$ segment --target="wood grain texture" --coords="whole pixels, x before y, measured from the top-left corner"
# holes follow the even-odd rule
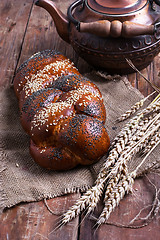
[[[65,55],[73,61],[81,73],[89,72],[91,68],[89,65],[76,54],[71,45],[70,45],[61,39],[57,33],[54,23],[51,17],[47,11],[37,6],[33,6],[32,12],[30,17],[26,34],[25,39],[23,45],[21,56],[19,61],[18,66],[24,61],[30,57],[33,54],[40,51],[47,49],[55,49],[59,51],[63,54]],[[62,1],[55,0],[54,2],[61,11],[65,14],[66,14],[68,6],[74,1],[70,0],[69,0],[62,3]]]
[[[151,208],[152,203],[155,196],[155,190],[154,186],[150,182],[150,181],[158,187],[160,187],[160,183],[156,181],[159,179],[155,177],[155,175],[150,174],[150,176],[137,179],[133,187],[133,193],[126,196],[120,203],[120,204],[111,215],[108,221],[108,225],[104,224],[98,229],[94,228],[96,222],[88,218],[83,221],[81,227],[80,232],[80,236],[79,240],[138,240],[152,240],[159,239],[160,235],[160,230],[159,226],[160,222],[160,219],[155,219],[148,225],[144,227],[136,229],[127,227],[132,219],[143,209],[142,213],[139,217],[145,217],[149,212]],[[101,203],[96,210],[94,216],[97,218],[102,210],[103,203]],[[145,223],[145,221],[138,221],[133,224],[135,226],[139,226]],[[89,226],[87,230],[87,226]],[[118,225],[125,225],[121,226]]]
[[[160,54],[159,55],[155,57],[154,61],[146,68],[141,71],[141,72],[144,76],[146,78],[153,84],[160,88]],[[139,91],[143,93],[144,96],[146,96],[153,92],[154,90],[146,81],[139,73],[132,73],[134,74],[130,74],[127,76],[129,81],[131,82],[132,86],[138,89],[139,89]],[[153,97],[152,98],[153,100]]]
[[[0,87],[6,87],[11,83],[13,76],[21,50],[21,48],[27,25],[27,22],[30,15],[30,12],[32,8],[32,1],[34,0],[18,1],[5,0],[1,1],[0,2]]]
[[[20,204],[20,205],[10,209],[3,213],[0,218],[0,239],[7,240],[11,239],[14,240],[24,240],[22,239],[31,240],[35,240],[46,239],[53,240],[51,239],[57,240],[64,239],[73,240],[77,240],[78,236],[78,218],[74,219],[72,222],[62,228],[55,231],[54,230],[59,219],[59,216],[63,214],[73,203],[79,196],[79,194],[70,194],[70,195],[57,198],[47,201],[49,206],[53,213],[50,213],[47,209],[43,201],[36,203]]]
[[[155,219],[146,227],[138,229],[123,228],[112,225],[103,225],[97,231],[94,227],[95,223],[90,217],[84,218],[84,215],[81,216],[82,223],[78,227],[79,218],[77,218],[67,225],[59,229],[55,232],[52,232],[59,218],[58,214],[61,214],[70,207],[81,194],[71,194],[46,201],[54,213],[52,215],[47,209],[43,201],[34,203],[23,203],[4,212],[0,217],[0,239],[7,240],[42,240],[46,239],[53,240],[139,240],[154,240],[160,238],[160,218]],[[89,72],[93,69],[76,54],[70,45],[61,40],[56,31],[53,21],[48,13],[44,9],[34,6],[32,0],[0,0],[0,87],[7,87],[11,82],[15,71],[20,64],[34,53],[46,49],[55,49],[60,51],[73,60],[81,73]],[[132,218],[143,208],[151,204],[155,195],[155,190],[153,185],[145,177],[136,180],[134,187],[133,193],[125,197],[121,202],[119,207],[113,212],[109,221],[112,222],[127,225]],[[157,56],[152,64],[141,72],[155,84],[160,86],[160,82],[159,78],[160,56]],[[132,85],[140,90],[145,96],[153,90],[138,73],[128,75],[128,78]],[[72,0],[63,1],[61,0],[54,1],[61,10],[65,13]],[[159,176],[154,174],[150,174],[150,178],[155,185],[160,187]],[[103,204],[104,203],[100,203],[93,216],[97,217],[102,210]],[[142,216],[146,216],[150,208],[147,208],[142,212]]]

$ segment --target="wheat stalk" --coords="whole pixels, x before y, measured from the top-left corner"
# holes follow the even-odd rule
[[[152,148],[151,150],[150,148],[150,150],[146,155],[138,166],[135,170],[136,173],[138,170],[143,164],[146,160],[147,158],[152,152],[160,143],[160,140],[155,143],[155,144]],[[154,163],[153,162],[153,164],[154,164]]]
[[[126,193],[128,193],[131,189],[138,170],[145,161],[154,148],[159,145],[160,139],[160,135],[159,131],[160,127],[160,93],[146,108],[142,110],[128,122],[115,139],[114,143],[110,149],[109,154],[100,171],[98,175],[94,186],[81,196],[76,202],[62,217],[61,226],[67,223],[80,214],[82,211],[87,210],[87,215],[94,210],[103,193],[105,193],[104,202],[105,200],[105,206],[98,220],[97,224],[99,225],[105,222],[109,217],[111,213],[119,203]],[[142,161],[132,173],[128,173],[127,164],[135,155],[142,152],[147,154]],[[141,103],[137,105],[137,109],[143,104]],[[131,110],[132,114],[133,112],[132,108]]]
[[[160,123],[152,129],[147,135],[147,136],[143,136],[143,142],[142,139],[138,141],[138,147],[136,142],[134,148],[128,149],[130,150],[127,149],[118,160],[113,168],[107,176],[100,181],[100,178],[99,180],[99,184],[97,184],[90,189],[79,199],[77,201],[63,216],[62,220],[62,224],[65,224],[80,214],[82,210],[83,210],[88,206],[89,206],[88,213],[92,211],[94,209],[98,202],[103,192],[104,185],[106,180],[110,177],[114,177],[118,175],[118,173],[124,171],[125,165],[129,158],[131,158],[135,153],[139,152],[139,150],[147,144],[147,141],[146,141],[148,135],[150,135],[156,131],[160,126]]]
[[[104,201],[105,201],[105,206],[97,222],[97,225],[100,226],[101,224],[106,222],[110,216],[110,215],[119,204],[125,195],[127,193],[132,190],[133,182],[134,184],[134,179],[136,178],[138,169],[139,169],[146,160],[149,155],[154,149],[156,147],[157,147],[160,142],[160,138],[159,141],[156,142],[150,151],[142,161],[136,168],[135,170],[128,174],[121,175],[121,178],[117,179],[117,176],[121,174],[117,173],[116,177],[111,179],[109,184],[106,190]],[[137,152],[139,151],[138,147],[137,149],[136,148]],[[118,182],[119,179],[119,184]]]
[[[124,196],[130,189],[133,184],[134,181],[133,176],[136,177],[136,174],[141,165],[142,165],[148,156],[146,156],[136,169],[136,170],[131,173],[132,174],[125,175],[127,174],[120,176],[123,178],[121,179],[116,177],[120,175],[120,171],[121,169],[120,167],[125,160],[128,157],[132,158],[132,155],[140,151],[148,142],[148,137],[152,136],[157,130],[160,126],[160,121],[155,121],[160,117],[159,114],[151,121],[149,128],[146,132],[147,132],[147,136],[146,133],[138,142],[138,144],[135,144],[135,147],[130,149],[128,154],[127,151],[122,155],[116,164],[113,170],[112,169],[112,174],[110,182],[106,190],[105,197],[105,206],[99,218],[98,223],[97,221],[98,226],[105,222],[109,217],[111,213],[119,203],[120,201]],[[154,145],[154,146],[159,144],[159,141]]]
[[[144,81],[148,81],[147,82],[156,92],[160,93],[160,89],[155,85],[148,80],[134,65],[131,60],[126,58],[127,63],[137,72],[146,80]]]

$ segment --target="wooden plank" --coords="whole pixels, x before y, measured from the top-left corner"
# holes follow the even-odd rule
[[[26,59],[36,52],[49,48],[55,48],[62,51],[65,54],[69,54],[70,57],[75,55],[71,47],[70,47],[61,40],[54,29],[53,21],[49,15],[45,10],[35,6],[32,8],[32,1],[28,2],[27,8],[28,6],[29,11],[24,14],[21,24],[25,21],[24,28],[22,32],[17,22],[15,25],[14,35],[9,35],[7,30],[3,34],[4,40],[1,42],[5,48],[5,44],[9,41],[9,51],[13,45],[12,41],[16,42],[12,51],[16,53],[16,57],[14,63],[11,55],[5,55],[5,50],[2,54],[7,64],[13,63],[13,65],[7,76],[8,65],[6,65],[4,73],[3,73],[7,82],[1,80],[1,84],[7,86],[12,79],[15,68],[19,65]],[[52,233],[52,231],[59,218],[49,212],[42,201],[42,202],[23,204],[20,205],[7,211],[0,216],[0,239],[28,239],[66,239],[76,240],[78,232],[78,218],[66,226]],[[48,203],[58,215],[68,209],[80,195],[77,194],[65,196],[56,198],[52,200],[48,200]],[[13,12],[13,16],[15,15],[18,8],[19,1],[16,0],[15,8]],[[12,7],[11,1],[8,1],[8,6]],[[23,0],[21,5],[25,6]],[[32,9],[32,14],[29,10]],[[6,16],[3,16],[3,21]],[[11,41],[7,39],[10,37]],[[77,57],[77,62],[79,61]]]
[[[1,21],[3,26],[0,27],[1,35],[0,45],[1,73],[0,86],[7,86],[12,79],[15,67],[20,64],[34,53],[49,48],[55,48],[72,59],[82,73],[90,71],[90,66],[76,55],[72,47],[59,38],[51,18],[45,10],[35,6],[33,8],[30,17],[30,11],[32,4],[32,0],[22,1],[14,0],[14,8],[11,0],[1,0],[0,5]],[[0,216],[0,239],[14,239],[12,240],[30,239],[34,240],[41,239],[64,239],[68,240],[72,239],[87,240],[94,239],[99,240],[135,239],[139,240],[144,239],[158,239],[160,235],[159,230],[159,219],[154,221],[147,227],[137,230],[131,229],[119,228],[112,226],[103,225],[96,232],[92,227],[96,223],[87,218],[83,221],[79,230],[80,236],[78,236],[78,218],[56,232],[51,232],[54,228],[55,224],[58,220],[58,216],[51,214],[46,208],[43,201],[36,203],[21,204],[7,211]],[[112,215],[110,221],[119,222],[127,224],[130,219],[146,204],[150,204],[154,194],[154,190],[145,183],[144,178],[136,181],[133,195],[127,196],[121,203]],[[73,194],[49,200],[48,204],[53,211],[57,214],[61,214],[68,209],[79,196],[79,194]],[[138,88],[141,86],[141,91],[146,94],[146,87],[143,80],[136,73],[127,77],[136,83]],[[62,11],[66,12],[67,7],[73,0],[63,2],[59,0],[55,1]],[[153,74],[153,81],[159,84],[158,74],[154,75],[155,71],[152,68],[150,74],[147,67],[144,71],[146,75]],[[159,70],[159,57],[153,65]],[[102,208],[101,203],[97,211],[97,216]],[[28,29],[26,26],[29,15]],[[27,29],[23,43],[23,37]],[[154,180],[158,182],[158,177]]]
[[[146,78],[149,80],[150,80],[150,82],[158,87],[160,87],[160,53],[159,55],[155,57],[154,61],[146,68],[142,70],[141,71],[141,72],[144,76]],[[133,87],[137,88],[144,96],[147,96],[155,90],[147,83],[147,82],[139,73],[136,73],[132,74],[128,74],[128,79],[131,83]],[[153,96],[151,99],[152,99],[155,97]]]
[[[127,226],[131,220],[143,209],[142,213],[139,217],[145,217],[148,213],[151,208],[155,194],[155,189],[153,185],[148,181],[147,177],[143,177],[136,180],[133,188],[133,193],[125,197],[120,203],[120,204],[111,215],[108,221],[112,225],[103,224],[97,229],[94,227],[96,222],[92,220],[88,217],[83,220],[82,221],[80,232],[80,236],[79,240],[126,240],[124,239],[131,240],[154,240],[160,238],[160,219],[156,218],[149,224],[146,226],[138,229],[128,228]],[[148,176],[152,183],[156,185],[158,189],[160,186],[160,182],[158,182],[158,178],[155,174],[151,174]],[[98,217],[102,209],[103,204],[101,203],[95,212],[93,216]],[[145,223],[145,221],[138,221],[135,225],[139,226]],[[122,225],[127,227],[125,227],[117,225]],[[145,207],[150,206],[147,208]]]
[[[6,240],[10,239],[15,240],[45,240],[43,239],[54,240],[66,239],[71,240],[77,240],[78,236],[78,218],[74,219],[72,222],[65,226],[64,226],[56,231],[54,229],[56,225],[59,220],[59,216],[63,214],[75,201],[79,195],[77,194],[70,194],[58,198],[52,199],[47,201],[48,206],[54,213],[50,213],[47,209],[43,201],[35,203],[21,204],[20,205],[10,209],[3,213],[0,217],[0,239]]]
[[[40,7],[36,6],[34,6],[30,18],[28,27],[23,46],[19,63],[19,65],[33,54],[40,51],[47,49],[54,49],[61,52],[63,54],[70,58],[75,64],[81,73],[89,72],[91,68],[88,64],[77,55],[70,44],[66,43],[65,41],[60,38],[56,30],[55,25],[51,17],[48,12],[44,9]],[[63,2],[58,0],[53,1],[59,9],[65,14],[67,13],[68,6],[73,2],[72,0],[68,0]]]
[[[32,7],[32,0],[21,1],[1,0],[0,3],[0,87],[6,87],[11,83],[16,66],[18,58],[19,58],[19,54],[23,40],[23,38],[25,31],[29,14]]]

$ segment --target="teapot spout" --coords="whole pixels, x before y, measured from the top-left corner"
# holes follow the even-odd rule
[[[58,33],[61,38],[68,43],[70,43],[69,36],[69,22],[67,18],[56,6],[53,2],[54,1],[48,0],[37,0],[35,3],[35,5],[39,6],[47,10],[48,12],[51,16],[54,22]]]

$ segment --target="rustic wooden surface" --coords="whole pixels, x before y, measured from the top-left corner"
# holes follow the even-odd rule
[[[83,218],[83,215],[73,221],[55,232],[53,230],[61,214],[70,207],[81,194],[72,194],[52,199],[47,201],[48,205],[52,210],[54,214],[50,213],[47,209],[43,201],[34,203],[20,204],[4,212],[0,217],[0,239],[7,240],[21,240],[25,239],[30,240],[42,240],[46,239],[53,240],[111,240],[144,240],[160,239],[160,218],[155,218],[150,224],[145,227],[137,229],[133,229],[125,227],[115,226],[121,224],[126,226],[142,208],[145,208],[141,215],[146,216],[149,210],[146,206],[150,206],[155,196],[155,189],[153,184],[160,188],[159,176],[151,173],[150,176],[137,179],[134,185],[133,193],[127,196],[121,201],[120,205],[111,216],[112,217],[108,220],[114,224],[103,225],[97,231],[94,227],[95,222],[92,217]],[[26,59],[36,52],[46,49],[55,48],[73,60],[81,73],[89,72],[92,68],[85,62],[77,56],[72,47],[60,39],[55,29],[54,23],[49,15],[45,10],[35,6],[32,0],[0,0],[0,85],[1,89],[9,86],[12,81],[14,73],[19,65]],[[154,83],[160,86],[159,74],[160,60],[158,55],[150,65],[141,72]],[[128,75],[128,78],[132,85],[140,90],[145,96],[153,90],[138,73]],[[63,1],[61,0],[55,0],[56,4],[64,13],[72,0]],[[103,204],[99,204],[94,216],[100,212]],[[151,184],[148,177],[153,183]],[[79,225],[80,220],[81,224]]]

